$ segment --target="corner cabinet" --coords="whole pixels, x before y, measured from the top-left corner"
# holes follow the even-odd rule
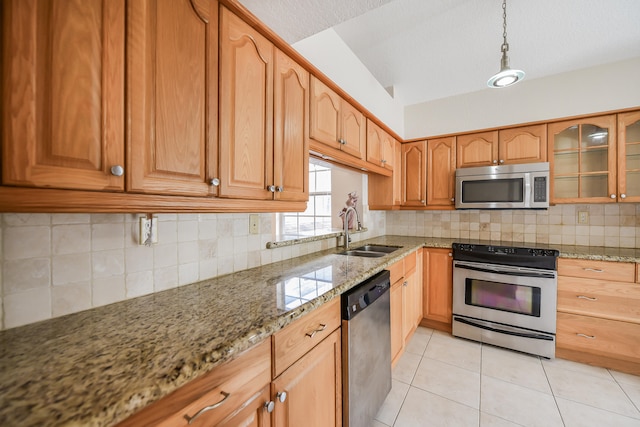
[[[457,167],[489,166],[503,164],[533,163],[547,161],[547,133],[546,124],[542,124],[478,133],[457,136],[458,155],[457,160]]]
[[[129,192],[200,196],[215,195],[218,191],[208,181],[216,167],[218,99],[217,85],[218,77],[218,0],[194,2],[187,0],[166,1],[140,0],[127,3],[127,163],[126,174]]]
[[[360,159],[364,159],[366,150],[366,123],[364,115],[357,109],[312,75],[311,77],[310,122],[310,138],[326,146],[343,152]]]
[[[2,31],[2,96],[0,133],[2,142],[2,184],[10,186],[90,190],[124,191],[125,130],[124,123],[125,0],[92,0],[72,2],[64,1],[60,2],[31,0],[6,0],[1,3]]]
[[[447,138],[432,139],[427,141],[427,205],[432,206],[453,206],[455,201],[455,175],[456,153],[456,137],[445,137]]]
[[[219,196],[223,197],[268,200],[306,201],[308,197],[308,89],[309,73],[273,46],[272,43],[228,9],[221,7],[220,54],[220,123]]]
[[[426,183],[427,151],[427,141],[418,141],[416,142],[402,144],[402,206],[409,206],[422,207],[426,206]]]
[[[450,332],[451,332],[452,314],[453,263],[452,253],[451,249],[437,248],[427,248],[423,250],[424,255],[423,264],[423,284],[424,288],[423,309],[423,314],[424,320],[422,324],[429,327]]]

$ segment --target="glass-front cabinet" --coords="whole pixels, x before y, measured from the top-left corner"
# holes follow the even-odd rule
[[[590,202],[594,203],[613,202],[618,200],[617,186],[616,149],[616,115],[603,116],[552,123],[548,125],[549,154],[550,168],[552,172],[551,203],[569,203]]]
[[[623,113],[618,115],[618,181],[619,201],[632,202],[640,202],[640,110],[635,112]]]

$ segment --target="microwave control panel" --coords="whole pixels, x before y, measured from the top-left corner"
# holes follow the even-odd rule
[[[534,177],[534,202],[547,202],[547,181],[546,177]]]

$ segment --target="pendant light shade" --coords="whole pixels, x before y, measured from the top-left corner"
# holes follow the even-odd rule
[[[502,54],[500,71],[494,75],[488,80],[487,85],[492,88],[503,88],[514,84],[524,79],[525,75],[524,71],[510,68],[508,54],[509,46],[507,42],[506,19],[506,0],[503,0],[502,9],[503,7],[503,42],[501,49]]]

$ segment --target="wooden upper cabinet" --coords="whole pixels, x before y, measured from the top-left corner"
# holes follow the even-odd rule
[[[618,201],[636,203],[640,202],[640,111],[618,114],[618,136],[617,140],[618,160]]]
[[[582,203],[586,202],[599,203],[616,202],[617,198],[616,163],[616,116],[612,115],[602,116],[564,121],[548,124],[548,141],[550,157],[550,168],[552,172],[552,181],[550,185],[551,203]]]
[[[216,0],[194,2],[187,0],[141,0],[128,3],[127,75],[128,105],[127,136],[127,179],[129,191],[147,193],[197,195],[205,196],[217,190],[208,184],[209,168],[214,166],[217,143],[218,8]]]
[[[468,167],[487,166],[503,164],[531,163],[547,161],[547,139],[546,124],[536,125],[463,135],[457,136],[457,168]]]
[[[395,145],[397,141],[375,123],[369,119],[367,119],[367,127],[366,150],[367,155],[366,160],[371,163],[378,165],[390,170],[394,170]]]
[[[1,103],[2,181],[4,185],[77,189],[123,191],[126,186],[122,173],[124,166],[124,63],[125,41],[125,0],[68,0],[64,1],[26,0],[5,0],[1,2],[2,13],[2,98]]]
[[[486,132],[461,135],[457,136],[457,153],[456,162],[457,168],[485,166],[490,166],[497,163],[498,159],[498,131]]]
[[[546,124],[536,125],[505,129],[499,131],[499,155],[498,164],[504,164],[547,162],[547,133]]]
[[[309,157],[309,148],[308,144],[309,126],[309,73],[280,50],[276,50],[275,54],[274,109],[274,181],[276,189],[275,200],[308,201]]]
[[[366,123],[364,115],[356,108],[344,100],[332,90],[316,78],[311,75],[310,126],[310,138],[332,148],[341,150],[360,159],[364,159],[366,148]]]
[[[450,206],[454,205],[455,187],[456,140],[456,137],[444,137],[446,138],[433,139],[427,141],[427,205],[435,205]]]
[[[261,199],[273,199],[273,194],[269,187],[274,185],[273,172],[273,88],[274,48],[273,44],[242,20],[227,9],[222,6],[221,11],[220,50],[220,157],[219,161],[220,181],[219,196],[226,197]]]
[[[427,141],[418,141],[416,142],[402,144],[402,183],[403,187],[402,196],[402,206],[417,206],[421,207],[426,205],[426,171]]]

